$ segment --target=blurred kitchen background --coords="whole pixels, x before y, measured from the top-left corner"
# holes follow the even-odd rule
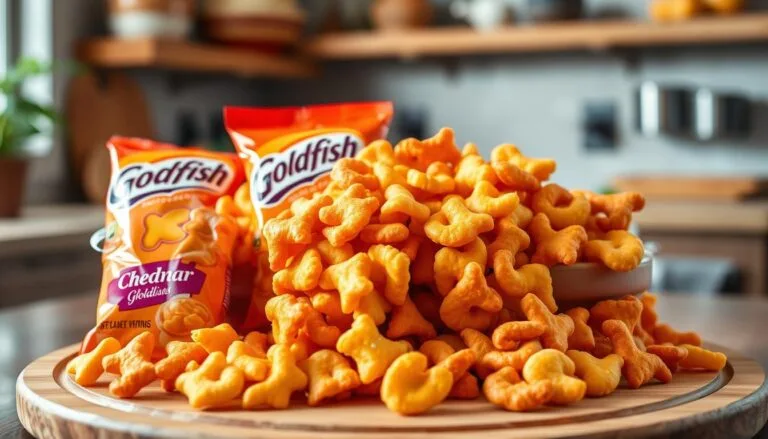
[[[271,106],[382,99],[395,101],[398,115],[390,139],[430,135],[443,126],[455,127],[460,142],[475,141],[486,156],[497,143],[514,142],[528,155],[552,157],[559,161],[554,180],[568,187],[596,190],[638,190],[648,194],[649,204],[634,225],[657,253],[654,284],[658,291],[765,296],[768,292],[768,201],[763,200],[768,181],[768,0],[303,0],[0,0],[0,92],[0,163],[0,225],[0,306],[97,290],[101,274],[98,254],[90,248],[89,237],[103,225],[102,199],[110,176],[104,142],[111,134],[132,135],[226,150],[232,148],[221,123],[223,104]],[[21,214],[14,217],[14,200],[24,189]],[[11,130],[19,116],[27,130]],[[17,90],[13,82],[32,74]],[[51,109],[59,113],[54,122],[47,121]]]

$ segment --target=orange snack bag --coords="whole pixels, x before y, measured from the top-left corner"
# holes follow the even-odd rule
[[[227,107],[224,111],[226,127],[245,165],[255,216],[255,240],[260,243],[260,230],[267,220],[288,209],[294,200],[323,190],[329,183],[329,174],[335,163],[343,158],[351,158],[369,143],[386,137],[393,112],[393,105],[388,102],[372,102],[298,107],[272,108],[255,108]],[[260,249],[266,249],[261,241]]]
[[[244,164],[247,176],[254,217],[251,222],[255,251],[267,251],[261,235],[261,229],[266,221],[289,209],[294,200],[320,192],[327,187],[330,181],[329,175],[335,163],[341,159],[354,157],[358,152],[372,142],[386,137],[393,114],[393,105],[389,102],[372,102],[310,106],[305,107],[259,108],[226,107],[224,111],[225,125]],[[264,303],[272,291],[262,291],[256,281],[248,311],[241,328],[245,330],[264,329]],[[264,272],[268,267],[261,264],[256,267],[258,279],[270,279],[271,273]]]
[[[228,306],[232,252],[237,234],[237,225],[231,217],[215,214],[214,206],[220,197],[233,194],[244,179],[244,172],[235,154],[225,154],[137,139],[114,137],[108,143],[112,164],[112,177],[106,203],[106,237],[102,259],[103,275],[97,309],[97,325],[86,335],[81,348],[82,352],[90,352],[103,338],[114,337],[124,346],[135,336],[145,331],[151,331],[159,341],[154,354],[161,354],[166,343],[175,340],[188,341],[191,330],[216,325],[224,319]]]

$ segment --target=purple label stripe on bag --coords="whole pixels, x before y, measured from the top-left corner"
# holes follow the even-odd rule
[[[132,267],[122,270],[118,276],[109,283],[108,290],[108,303],[117,304],[121,311],[143,308],[163,303],[177,295],[195,295],[200,293],[206,278],[206,274],[195,268],[194,264],[188,264],[177,259],[151,263]]]

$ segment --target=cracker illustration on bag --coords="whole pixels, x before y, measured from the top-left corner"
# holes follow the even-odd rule
[[[106,239],[103,257],[103,276],[97,310],[97,324],[84,339],[81,350],[87,353],[107,337],[115,338],[123,347],[135,336],[146,331],[152,332],[158,341],[155,353],[162,353],[164,345],[171,341],[189,341],[190,331],[215,325],[225,319],[228,304],[232,253],[238,231],[237,224],[231,216],[216,214],[214,207],[220,198],[234,193],[244,180],[244,172],[235,154],[225,154],[137,139],[114,137],[107,144],[112,159],[112,178],[106,202],[106,226],[111,232]]]

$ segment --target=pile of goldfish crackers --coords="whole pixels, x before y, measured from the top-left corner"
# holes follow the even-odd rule
[[[181,392],[193,408],[285,409],[302,396],[311,407],[361,396],[378,396],[390,410],[407,416],[424,413],[447,399],[475,400],[484,396],[490,403],[510,411],[532,411],[547,405],[571,405],[587,397],[606,397],[622,385],[634,389],[655,381],[669,383],[678,369],[719,370],[725,366],[726,356],[703,348],[698,334],[678,332],[657,320],[654,296],[647,293],[561,311],[553,295],[550,267],[581,262],[599,263],[616,272],[636,269],[645,254],[642,242],[627,231],[633,213],[643,208],[645,199],[638,193],[605,195],[569,190],[548,181],[557,166],[553,160],[528,158],[512,145],[497,146],[487,163],[472,143],[458,150],[452,129],[442,129],[435,137],[426,140],[406,139],[394,147],[386,141],[375,141],[353,158],[339,159],[330,174],[330,185],[309,199],[297,199],[289,209],[266,223],[260,233],[268,251],[258,255],[257,301],[272,332],[249,332],[242,337],[227,323],[191,331],[192,341],[171,341],[166,345],[167,356],[154,363],[155,335],[145,331],[124,346],[112,337],[102,340],[94,350],[73,359],[68,368],[80,386],[94,385],[105,372],[116,376],[108,388],[115,396],[128,399],[158,379],[167,392]],[[228,210],[247,231],[250,205],[242,190],[237,197],[221,199],[217,211]]]

